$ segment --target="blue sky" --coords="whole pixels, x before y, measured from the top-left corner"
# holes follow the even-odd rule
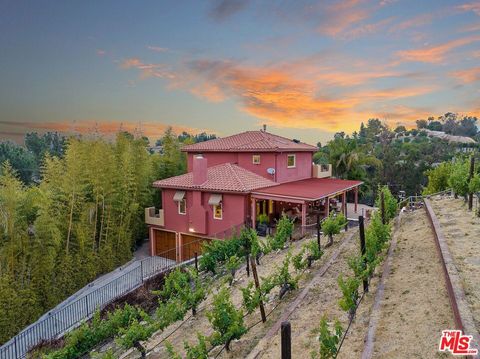
[[[0,137],[19,140],[26,131],[55,130],[85,132],[96,130],[109,133],[123,129],[140,132],[156,139],[169,124],[177,131],[206,131],[224,135],[268,125],[270,131],[314,143],[327,140],[336,131],[352,132],[370,117],[378,117],[393,127],[399,124],[410,126],[418,119],[451,111],[480,117],[480,1],[409,1],[405,0],[287,1],[282,2],[223,0],[195,1],[20,1],[0,0]]]

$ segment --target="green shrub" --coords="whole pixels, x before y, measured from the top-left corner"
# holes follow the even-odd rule
[[[336,319],[332,329],[329,328],[329,324],[325,316],[321,320],[319,326],[316,331],[318,332],[318,339],[320,346],[319,351],[311,353],[312,358],[328,359],[336,357],[338,352],[338,347],[343,333],[343,329],[339,321]]]
[[[127,349],[134,347],[138,347],[138,343],[147,339],[157,330],[157,327],[151,318],[150,319],[145,312],[145,316],[142,316],[143,321],[133,320],[127,328],[121,328],[115,341],[124,348]]]
[[[289,271],[289,267],[291,259],[291,253],[288,253],[282,263],[281,267],[277,269],[277,271],[274,275],[273,283],[281,288],[279,295],[281,299],[285,293],[290,290],[293,290],[297,288],[298,284],[299,277],[293,277]]]
[[[456,195],[465,196],[468,194],[469,165],[468,161],[462,160],[458,160],[452,165],[452,169],[449,176],[448,180],[448,184],[450,188],[452,188]]]
[[[305,249],[306,248],[302,248],[302,250],[298,253],[296,255],[292,256],[292,262],[293,266],[297,271],[301,271],[307,267],[307,263],[308,264],[306,259],[304,259]]]
[[[186,353],[186,359],[208,359],[207,338],[201,334],[197,333],[198,344],[194,345],[190,345],[187,341],[184,341],[184,346]],[[167,341],[165,344],[169,358],[170,359],[182,359],[181,355],[176,352],[171,343]]]
[[[208,271],[214,274],[216,273],[216,269],[218,265],[223,264],[227,261],[227,259],[234,255],[240,256],[240,257],[244,255],[243,245],[244,243],[240,237],[234,236],[232,238],[223,240],[213,240],[210,242],[204,242],[202,245],[202,255],[199,261],[200,269],[203,270]]]
[[[452,162],[442,162],[436,167],[432,169],[426,171],[425,173],[428,178],[428,186],[424,189],[423,194],[427,195],[443,191],[449,188],[448,182],[452,169]]]
[[[353,318],[355,311],[357,303],[358,298],[358,294],[359,280],[354,277],[350,277],[344,280],[342,274],[338,278],[338,283],[340,288],[342,292],[342,297],[339,301],[339,305],[341,309],[349,313],[350,318]]]
[[[231,286],[235,277],[235,274],[237,270],[240,266],[242,262],[240,258],[235,255],[233,255],[227,260],[226,265],[226,269],[230,272],[229,277],[229,283]]]
[[[282,241],[285,243],[290,237],[292,235],[294,226],[292,221],[284,214],[282,214],[282,215],[278,222],[275,236],[279,238],[280,243]]]
[[[185,304],[177,298],[173,298],[166,302],[160,302],[158,307],[156,310],[155,318],[158,323],[158,329],[162,330],[171,324],[179,320],[183,319],[188,309]]]
[[[244,249],[245,253],[252,254],[250,255],[256,256],[261,250],[261,248],[256,231],[251,228],[243,228],[240,234],[240,238],[241,244]]]
[[[267,244],[269,248],[269,251],[273,250],[277,250],[284,249],[286,243],[291,236],[293,232],[293,222],[289,220],[287,216],[284,213],[278,222],[275,235],[273,236],[267,236]]]
[[[91,358],[94,359],[116,359],[112,349],[109,349],[103,353],[91,353]]]
[[[368,273],[369,275],[373,274],[376,266],[380,262],[380,258],[378,258],[378,253],[380,253],[390,238],[390,230],[391,228],[389,224],[383,225],[380,216],[380,215],[377,211],[373,216],[371,221],[365,232],[366,246],[366,257],[368,265]]]
[[[367,279],[369,275],[363,256],[359,255],[360,256],[353,256],[348,259],[348,264],[357,279],[362,280]]]
[[[212,309],[207,312],[207,316],[214,330],[214,332],[210,338],[211,343],[215,346],[225,344],[226,351],[230,351],[230,344],[232,340],[240,338],[247,330],[244,324],[243,317],[243,310],[237,310],[231,301],[229,292],[227,288],[223,287],[213,298]]]
[[[379,187],[379,190],[377,198],[375,204],[378,208],[381,208],[381,193],[385,194],[384,195],[385,210],[386,222],[387,223],[392,219],[394,218],[397,212],[398,204],[397,200],[395,198],[391,193],[388,187],[389,186],[381,186],[383,187]]]
[[[182,308],[187,310],[191,309],[194,316],[199,303],[205,299],[207,292],[206,294],[207,283],[202,282],[195,271],[187,268],[183,270],[177,268],[166,277],[164,286],[161,290],[157,292],[162,302],[178,298],[179,302],[183,303]]]
[[[307,253],[308,258],[313,261],[318,260],[322,257],[323,253],[324,252],[320,249],[318,244],[316,240],[311,240],[304,245],[304,247]]]
[[[64,347],[46,354],[44,358],[53,359],[63,359],[78,358],[92,350],[95,346],[107,339],[116,336],[122,329],[126,328],[134,321],[142,318],[142,310],[126,304],[123,308],[116,309],[115,311],[108,313],[107,318],[102,320],[98,310],[90,323],[84,323],[76,329],[66,334]]]
[[[333,236],[339,234],[342,228],[346,225],[347,221],[344,215],[342,214],[335,215],[334,213],[331,213],[328,218],[325,219],[321,225],[322,231],[324,235],[328,236],[329,242],[324,246],[329,248],[333,243]]]

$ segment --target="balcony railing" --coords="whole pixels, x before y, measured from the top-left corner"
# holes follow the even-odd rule
[[[145,208],[145,223],[147,224],[160,226],[164,226],[164,210],[159,208],[158,212],[157,212],[155,207],[148,207],[150,208]]]
[[[321,165],[313,164],[312,173],[312,177],[315,178],[327,178],[332,176],[332,166],[331,164],[325,165]]]

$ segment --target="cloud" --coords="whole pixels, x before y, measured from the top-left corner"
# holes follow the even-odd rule
[[[103,56],[107,54],[107,51],[102,49],[98,49],[97,48],[96,53],[98,56]]]
[[[384,19],[374,23],[365,24],[351,29],[346,31],[342,36],[347,39],[352,39],[367,35],[374,34],[378,33],[380,30],[384,28],[394,20],[394,17],[390,17],[385,19]]]
[[[217,21],[223,21],[244,9],[248,4],[248,0],[213,0],[213,5],[210,11],[210,16]]]
[[[472,11],[476,14],[480,16],[480,2],[477,1],[477,2],[468,3],[457,6],[457,10],[458,9],[462,11]]]
[[[454,77],[456,79],[460,82],[466,84],[475,82],[480,81],[480,67],[475,67],[467,69],[450,72],[450,76]]]
[[[459,31],[462,32],[473,32],[480,31],[480,23],[475,23],[461,27]]]
[[[130,58],[122,61],[120,65],[121,69],[129,69],[134,68],[141,71],[141,78],[144,79],[151,77],[162,78],[173,80],[176,76],[175,72],[172,71],[168,65],[160,63],[158,64],[149,64],[143,63],[140,59],[136,58]]]
[[[371,11],[362,1],[356,0],[347,0],[325,7],[322,12],[321,23],[316,29],[321,33],[333,37],[339,36],[348,29],[366,19],[370,17]]]
[[[169,50],[169,49],[165,47],[151,46],[150,45],[146,47],[148,48],[146,49],[156,52],[168,52]]]
[[[433,13],[429,13],[427,14],[422,14],[401,22],[391,27],[389,31],[392,32],[401,32],[406,30],[410,28],[418,27],[432,23],[435,18],[439,16],[438,15]]]
[[[474,42],[480,41],[480,36],[471,36],[450,41],[446,43],[439,45],[434,46],[430,46],[418,49],[397,51],[396,54],[398,57],[400,62],[408,62],[406,61],[414,62],[439,63],[443,61],[447,53],[456,48],[467,45]]]
[[[217,103],[230,99],[237,102],[241,110],[271,125],[278,127],[287,127],[312,128],[330,131],[342,129],[354,129],[360,116],[370,116],[374,111],[364,111],[370,106],[380,105],[396,100],[425,95],[436,90],[435,86],[400,86],[393,88],[378,89],[372,88],[374,80],[393,78],[418,78],[418,74],[414,74],[391,70],[386,66],[360,61],[348,61],[349,70],[345,71],[333,66],[322,65],[317,62],[325,58],[313,56],[295,61],[261,66],[245,64],[231,60],[193,60],[179,64],[167,79],[167,88],[187,91],[208,101]],[[122,69],[139,69],[142,78],[151,77],[151,71],[163,68],[160,64],[146,64],[135,57],[122,62]]]

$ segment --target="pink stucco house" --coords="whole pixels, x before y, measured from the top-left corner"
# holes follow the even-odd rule
[[[194,252],[200,253],[200,239],[225,238],[247,223],[255,227],[256,219],[260,214],[274,224],[283,211],[297,217],[301,231],[306,229],[308,214],[314,209],[328,216],[333,198],[340,197],[342,205],[341,210],[346,214],[347,192],[352,191],[356,208],[360,181],[342,180],[331,178],[331,166],[323,166],[312,164],[312,154],[317,151],[316,147],[269,133],[264,131],[249,131],[223,138],[216,139],[183,147],[182,151],[187,152],[189,173],[154,182],[154,186],[162,191],[160,210],[148,207],[145,214],[146,222],[149,226],[149,234],[151,254],[164,256],[179,261],[191,258]]]

